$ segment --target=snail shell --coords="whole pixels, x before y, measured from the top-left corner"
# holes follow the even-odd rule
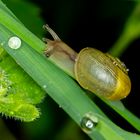
[[[100,51],[96,49],[92,48],[83,48],[85,49],[81,50],[76,59],[74,71],[75,71],[75,76],[80,85],[86,89],[98,95],[99,96],[112,100],[119,100],[124,98],[129,94],[131,87],[131,83],[129,77],[127,73],[127,70],[124,64],[118,59],[113,57],[108,54],[103,53]]]

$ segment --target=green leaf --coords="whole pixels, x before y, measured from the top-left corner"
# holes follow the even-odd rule
[[[3,115],[7,117],[14,118],[14,119],[23,121],[28,122],[32,121],[39,117],[40,113],[39,111],[34,105],[27,103],[23,100],[16,100],[15,98],[5,97],[1,97],[0,100],[0,111],[2,114]]]
[[[9,96],[11,97],[16,99],[14,100],[18,100],[21,99],[25,101],[26,102],[33,104],[37,104],[41,102],[44,97],[45,93],[32,79],[32,78],[27,75],[24,71],[24,70],[20,68],[10,56],[6,53],[3,53],[5,54],[0,56],[1,60],[0,65],[1,67],[5,72],[9,81],[10,85],[7,84],[7,88],[9,85],[10,88],[8,92],[8,98]]]
[[[9,55],[1,48],[0,49],[0,74],[0,113],[8,117],[11,117],[19,120],[28,121],[32,121],[35,119],[39,117],[40,113],[39,110],[33,105],[40,103],[44,97],[45,93],[23,70],[24,69],[21,69]]]

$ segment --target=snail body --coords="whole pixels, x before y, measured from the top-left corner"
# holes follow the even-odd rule
[[[128,71],[124,64],[118,58],[114,58],[114,57],[106,53],[104,53],[96,49],[92,48],[88,48],[88,47],[81,50],[78,54],[67,45],[63,42],[60,39],[56,34],[49,26],[45,26],[50,34],[54,37],[54,41],[50,40],[47,39],[47,48],[44,52],[47,57],[49,56],[49,59],[55,60],[57,66],[57,64],[58,64],[60,68],[67,72],[73,77],[77,80],[77,81],[83,88],[88,90],[94,93],[99,96],[112,100],[119,100],[124,98],[129,94],[131,87],[131,83],[128,75]],[[67,65],[70,64],[69,66]]]

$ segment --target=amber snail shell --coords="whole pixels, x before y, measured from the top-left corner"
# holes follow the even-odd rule
[[[74,67],[75,75],[76,79],[81,86],[90,91],[98,95],[99,96],[112,100],[119,100],[124,98],[129,94],[131,87],[131,83],[129,77],[127,73],[127,70],[124,64],[119,59],[115,58],[108,54],[103,53],[100,51],[96,49],[92,48],[85,48],[81,50],[76,59],[75,65]]]

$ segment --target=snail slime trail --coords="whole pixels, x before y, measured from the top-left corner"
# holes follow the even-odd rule
[[[47,57],[59,67],[71,76],[77,80],[77,81],[83,88],[88,90],[97,95],[110,100],[119,100],[127,97],[130,92],[131,88],[131,83],[130,79],[128,75],[128,70],[124,64],[119,59],[112,56],[110,54],[104,53],[94,48],[90,48],[88,47],[81,50],[78,54],[66,44],[60,40],[60,39],[57,35],[48,25],[44,25],[44,28],[47,29],[54,39],[55,40],[44,39],[47,43],[47,47],[44,52]]]

